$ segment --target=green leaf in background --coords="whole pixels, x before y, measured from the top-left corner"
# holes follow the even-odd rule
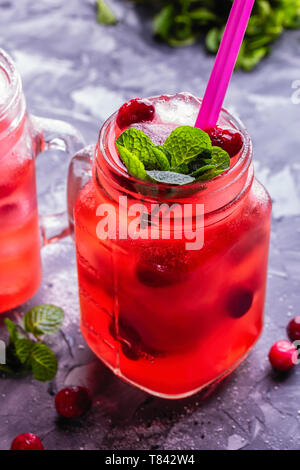
[[[221,36],[219,28],[215,27],[210,29],[206,36],[206,46],[209,52],[213,53],[217,53],[218,49],[220,44]]]
[[[153,24],[154,35],[170,45],[175,47],[191,45],[196,39],[205,40],[208,51],[216,53],[219,46],[232,4],[232,0],[157,0],[152,2],[155,14]],[[243,51],[240,55],[237,67],[249,71],[259,63],[270,51],[271,44],[287,29],[293,29],[300,28],[300,0],[256,0],[246,33],[243,45]],[[149,5],[149,0],[135,0],[142,4]]]
[[[165,40],[167,40],[168,37],[172,26],[174,13],[174,9],[173,5],[169,4],[163,8],[162,9],[155,17],[153,21],[153,27],[154,35],[155,35]]]
[[[36,343],[33,347],[31,354],[31,361],[32,371],[34,376],[36,380],[43,382],[49,381],[53,379],[56,375],[58,366],[57,359],[55,355],[49,347],[44,344]]]
[[[162,171],[166,171],[170,170],[170,164],[168,159],[164,151],[159,148],[160,146],[158,147],[152,147],[152,152],[155,158],[156,162],[156,168]]]
[[[32,334],[37,337],[45,334],[48,335],[52,335],[57,333],[61,327],[63,322],[64,317],[64,313],[62,309],[54,305],[49,304],[45,304],[34,307],[26,313],[23,320],[24,324],[24,330]]]
[[[117,20],[115,15],[104,0],[97,0],[97,21],[102,24],[107,25],[113,25],[117,23]]]

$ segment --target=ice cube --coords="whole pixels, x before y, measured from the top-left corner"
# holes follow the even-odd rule
[[[194,126],[200,107],[201,101],[189,93],[180,93],[175,95],[165,95],[155,99],[154,102],[156,113],[156,118],[159,122],[168,123],[173,123],[179,125],[187,125]]]
[[[169,136],[176,126],[177,125],[171,124],[172,125],[166,124],[144,123],[137,123],[130,126],[132,127],[139,130],[143,131],[151,140],[155,145],[163,145],[163,144],[168,136]]]

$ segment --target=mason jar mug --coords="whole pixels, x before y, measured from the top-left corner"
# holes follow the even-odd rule
[[[69,233],[63,214],[41,218],[39,227],[35,175],[35,157],[46,149],[56,149],[65,151],[70,155],[74,154],[83,144],[83,140],[79,133],[71,126],[63,122],[27,115],[20,77],[12,60],[4,51],[0,49],[0,312],[6,311],[21,304],[33,296],[39,286],[41,278],[40,245],[40,227],[42,234],[42,240],[44,244],[52,242]]]
[[[140,181],[130,176],[119,162],[114,142],[120,131],[116,124],[116,113],[102,127],[96,147],[92,146],[77,154],[72,161],[69,174],[69,207],[76,245],[82,333],[91,349],[114,373],[126,381],[154,395],[169,398],[180,398],[188,396],[220,380],[232,371],[247,355],[259,337],[262,330],[266,284],[271,212],[271,200],[265,189],[254,177],[251,140],[243,125],[223,109],[221,118],[223,124],[239,130],[244,140],[244,147],[229,170],[211,181],[177,187]],[[192,212],[184,219],[184,231],[179,216],[187,206],[204,208],[199,219]],[[164,236],[160,215],[162,211],[169,213],[169,236]],[[135,222],[139,204],[145,208],[140,214],[140,223]],[[200,245],[190,247],[193,233]]]

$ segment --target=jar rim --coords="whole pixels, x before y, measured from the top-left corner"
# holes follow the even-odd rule
[[[8,80],[9,85],[8,86],[7,94],[4,101],[0,105],[0,120],[3,119],[18,99],[22,90],[21,79],[13,60],[4,50],[0,48],[0,68],[5,74]]]
[[[201,194],[201,199],[212,196],[224,190],[240,179],[246,174],[252,161],[253,149],[251,138],[241,120],[230,113],[224,108],[222,108],[220,116],[226,123],[226,127],[230,127],[235,129],[243,135],[244,145],[241,154],[233,166],[229,169],[211,180],[193,183],[182,186],[168,185],[161,183],[155,183],[139,180],[130,175],[127,171],[117,164],[115,159],[108,144],[109,140],[113,138],[114,126],[117,114],[116,112],[106,120],[101,129],[98,138],[95,156],[95,161],[103,173],[108,170],[110,178],[116,176],[118,183],[122,188],[122,181],[126,187],[131,182],[133,187],[138,187],[137,193],[148,196],[152,199],[160,199],[160,191],[164,192],[168,189],[176,188],[176,200],[179,200],[187,194]],[[151,192],[151,188],[156,188],[157,197]],[[150,101],[159,97],[151,97]],[[162,95],[165,96],[173,96],[171,95]],[[203,101],[199,100],[200,104]]]

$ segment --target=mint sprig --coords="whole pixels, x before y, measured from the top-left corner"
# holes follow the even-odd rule
[[[207,181],[214,178],[225,171],[230,167],[230,158],[227,152],[218,147],[213,147],[209,135],[200,129],[189,126],[179,126],[169,135],[163,145],[156,146],[144,132],[138,129],[130,128],[124,131],[116,140],[116,146],[120,157],[127,169],[130,175],[138,179],[146,181],[166,184],[175,186],[189,184],[199,181]]]
[[[45,335],[51,335],[55,334],[60,330],[64,318],[64,314],[62,309],[54,305],[45,304],[34,307],[26,313],[21,322],[15,323],[8,318],[4,319],[4,323],[9,333],[9,343],[6,349],[7,364],[0,366],[0,372],[13,374],[20,373],[28,374],[31,370],[36,380],[44,382],[52,380],[55,376],[57,372],[58,363],[55,355],[51,349],[43,342]]]

